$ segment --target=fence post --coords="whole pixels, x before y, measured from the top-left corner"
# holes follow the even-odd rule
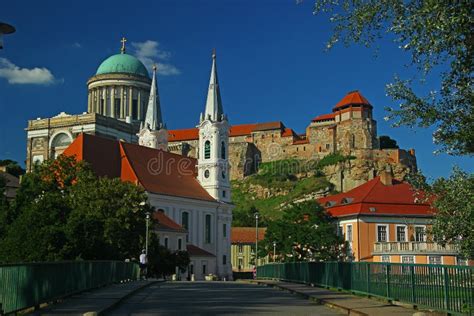
[[[370,294],[370,263],[367,263],[366,266],[366,270],[367,275],[366,277],[367,285],[366,289],[367,287],[367,293]]]
[[[391,267],[388,263],[386,266],[386,289],[387,297],[389,300],[391,296],[390,295],[390,270]]]
[[[448,271],[446,267],[443,267],[444,281],[444,290],[445,308],[446,310],[450,310],[449,301],[449,290],[448,285],[449,287]]]
[[[415,290],[415,266],[411,265],[413,266],[410,266],[411,278],[411,292],[412,302],[415,303],[416,303]]]

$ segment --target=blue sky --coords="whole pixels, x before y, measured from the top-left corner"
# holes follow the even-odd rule
[[[217,49],[219,77],[224,107],[232,124],[237,124],[280,120],[301,134],[314,116],[326,113],[349,91],[357,89],[373,104],[379,135],[389,135],[397,140],[401,148],[415,148],[420,169],[431,178],[449,175],[452,166],[456,164],[473,173],[474,165],[472,158],[432,154],[437,148],[432,142],[431,130],[400,128],[391,128],[390,123],[383,120],[385,106],[397,106],[385,93],[385,86],[396,73],[403,77],[409,77],[414,71],[405,67],[410,57],[387,39],[380,42],[378,56],[374,57],[374,50],[355,45],[347,48],[340,44],[328,52],[323,51],[332,29],[327,17],[312,16],[312,1],[304,1],[298,5],[292,0],[240,1],[235,0],[161,1],[19,1],[3,3],[1,20],[13,24],[17,30],[15,34],[5,37],[5,49],[0,50],[0,159],[10,158],[23,163],[26,155],[26,134],[24,130],[28,119],[53,116],[62,111],[73,114],[86,111],[87,93],[86,82],[104,58],[119,52],[121,36],[128,38],[128,52],[162,64],[162,72],[158,79],[163,115],[169,129],[194,127],[204,106],[209,75],[212,47]],[[426,91],[429,87],[420,87],[420,91]]]

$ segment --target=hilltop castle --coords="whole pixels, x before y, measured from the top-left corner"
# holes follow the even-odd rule
[[[333,107],[332,113],[318,116],[311,120],[304,134],[298,134],[280,122],[272,122],[236,125],[231,125],[229,132],[229,157],[231,179],[241,179],[256,172],[259,163],[292,158],[301,159],[319,159],[331,153],[338,153],[356,158],[341,164],[326,169],[325,173],[339,191],[346,191],[371,179],[384,170],[390,167],[396,179],[402,180],[410,171],[416,169],[416,159],[414,150],[408,151],[396,148],[380,148],[376,125],[372,115],[373,105],[357,91],[349,93]],[[150,93],[154,85],[148,71],[142,63],[132,55],[126,54],[124,45],[121,52],[105,60],[98,68],[95,74],[87,81],[88,93],[87,112],[77,115],[70,115],[63,112],[52,118],[40,118],[28,121],[27,134],[27,151],[26,168],[30,171],[34,162],[56,157],[64,151],[80,133],[86,133],[143,145],[156,141],[173,153],[198,158],[199,128],[167,130],[161,118],[161,113],[150,113],[149,121],[164,125],[154,126],[148,132],[145,127]],[[157,86],[154,92],[159,103]],[[141,143],[138,136],[142,137]]]

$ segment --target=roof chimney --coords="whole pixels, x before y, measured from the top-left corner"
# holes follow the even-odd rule
[[[385,170],[380,173],[380,181],[381,181],[383,185],[387,186],[391,186],[393,178],[391,170],[389,166],[387,166]]]

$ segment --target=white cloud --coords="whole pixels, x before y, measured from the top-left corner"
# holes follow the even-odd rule
[[[179,75],[181,72],[177,67],[169,63],[165,62],[171,58],[171,53],[167,51],[160,49],[157,41],[148,40],[144,42],[132,42],[134,54],[139,60],[141,60],[150,71],[156,62],[158,68],[158,72],[164,76],[173,75]],[[157,61],[160,60],[161,62]]]
[[[21,68],[11,62],[5,58],[0,58],[0,78],[6,78],[10,84],[25,84],[48,85],[63,81],[61,80],[57,80],[51,72],[51,71],[46,68],[40,68],[36,67],[31,69],[25,68]]]
[[[77,48],[82,48],[82,45],[78,42],[74,42],[72,45],[72,47]]]

